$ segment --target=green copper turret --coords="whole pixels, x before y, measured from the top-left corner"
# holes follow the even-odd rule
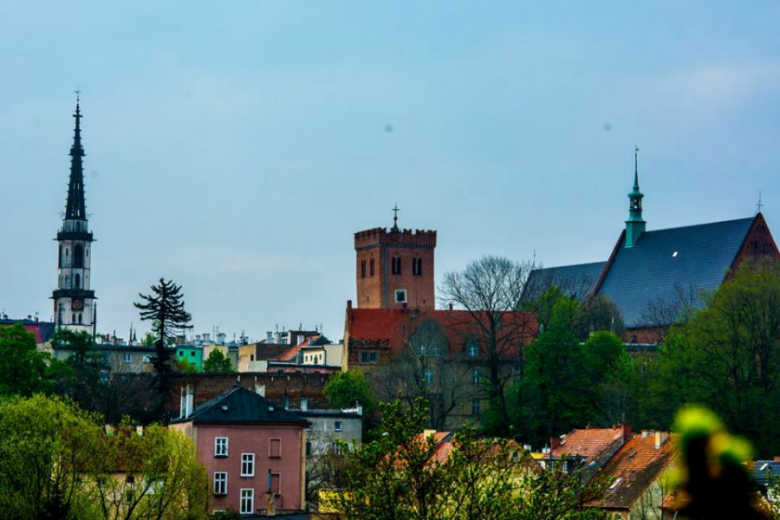
[[[638,177],[638,146],[635,150],[635,173],[633,189],[628,195],[630,201],[629,210],[629,218],[625,221],[626,225],[625,247],[629,248],[634,246],[646,228],[646,223],[642,216],[642,203],[643,195],[639,188]]]

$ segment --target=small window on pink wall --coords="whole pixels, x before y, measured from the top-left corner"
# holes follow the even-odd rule
[[[276,496],[281,496],[281,474],[277,473],[272,473],[271,488],[272,493]]]
[[[269,439],[269,458],[281,458],[281,439],[277,438]]]

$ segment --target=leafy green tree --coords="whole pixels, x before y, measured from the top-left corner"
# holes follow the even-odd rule
[[[16,324],[12,326],[0,327],[0,395],[20,395],[29,396],[36,392],[46,391],[50,389],[50,378],[51,374],[50,365],[52,361],[49,355],[37,350],[34,335],[26,331],[22,325]]]
[[[323,389],[328,402],[332,405],[339,408],[351,408],[358,404],[363,407],[364,417],[371,415],[375,407],[375,399],[371,388],[362,372],[352,370],[334,373],[328,379]]]
[[[215,348],[210,353],[203,366],[204,372],[211,373],[217,373],[226,374],[234,372],[233,366],[230,359],[219,349]]]
[[[97,496],[95,501],[106,520],[154,519],[201,519],[207,517],[208,483],[205,469],[200,463],[195,445],[179,431],[167,429],[155,424],[145,427],[140,434],[129,420],[125,419],[109,436],[102,438],[101,452],[97,453],[90,474]]]
[[[174,364],[174,372],[181,374],[193,374],[198,372],[196,366],[185,359],[175,359]]]
[[[576,303],[568,299],[562,299],[556,304],[553,318],[547,331],[541,334],[528,348],[526,356],[527,364],[522,384],[523,415],[522,430],[525,438],[533,443],[542,444],[551,436],[567,432],[573,428],[587,424],[589,418],[594,415],[592,385],[584,368],[586,359],[582,346],[569,329]]]
[[[725,283],[707,299],[705,307],[696,313],[686,324],[673,330],[663,344],[656,366],[656,378],[652,394],[645,404],[656,409],[652,414],[659,423],[670,423],[673,412],[680,404],[693,402],[705,405],[720,415],[730,429],[752,440],[761,456],[772,456],[780,451],[780,438],[776,435],[780,427],[780,408],[769,404],[780,402],[780,267],[776,261],[764,261],[756,265],[743,264],[732,280]]]
[[[96,351],[92,336],[86,332],[78,332],[67,329],[59,329],[52,340],[58,347],[69,350],[69,356],[64,362],[65,368],[57,382],[57,389],[60,394],[69,397],[84,409],[96,411],[100,409],[99,401],[104,392],[104,388],[108,383],[109,366],[104,361],[102,356]]]
[[[598,294],[596,295],[588,295],[580,302],[574,314],[572,321],[572,332],[581,340],[588,338],[590,334],[600,331],[608,331],[613,333],[618,336],[622,335],[625,329],[622,313],[615,303],[605,295]]]
[[[173,281],[161,278],[157,284],[151,287],[151,293],[147,295],[139,294],[142,300],[133,304],[139,309],[142,320],[152,321],[153,327],[153,332],[156,337],[155,347],[156,351],[152,361],[156,373],[155,388],[158,394],[158,410],[161,414],[170,399],[171,391],[173,387],[174,369],[172,361],[172,350],[167,344],[173,341],[178,333],[190,328],[191,315],[185,310],[181,286],[176,285]]]
[[[97,416],[81,410],[69,401],[56,397],[45,397],[39,394],[29,398],[13,397],[0,402],[0,510],[5,518],[26,519],[79,519],[96,517],[90,488],[82,483],[99,450],[102,433]]]
[[[339,492],[333,493],[327,505],[341,511],[347,519],[434,519],[445,518],[458,520],[595,519],[605,518],[602,512],[582,510],[581,505],[589,496],[577,477],[564,475],[561,471],[546,473],[513,441],[480,438],[468,427],[445,442],[444,448],[432,435],[426,435],[423,430],[428,414],[424,400],[419,400],[411,410],[399,401],[380,404],[383,419],[381,435],[349,455]]]

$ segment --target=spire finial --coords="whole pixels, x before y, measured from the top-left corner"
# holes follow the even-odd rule
[[[392,230],[394,231],[398,231],[399,229],[397,224],[398,218],[398,211],[400,211],[396,203],[392,211],[394,212],[393,222],[393,226]]]
[[[637,190],[639,189],[638,180],[638,154],[639,148],[636,144],[635,147],[635,172],[634,189]]]
[[[757,210],[756,214],[761,213],[762,207],[763,207],[762,198],[762,193],[763,192],[759,191],[759,194],[757,206]]]

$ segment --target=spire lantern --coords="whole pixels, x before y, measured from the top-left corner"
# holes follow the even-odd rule
[[[629,207],[629,218],[625,221],[626,227],[625,247],[629,248],[634,246],[646,228],[646,223],[643,218],[642,213],[642,200],[644,196],[640,190],[638,179],[638,154],[639,148],[635,146],[635,163],[634,182],[633,189],[629,192],[628,197],[630,202]]]

